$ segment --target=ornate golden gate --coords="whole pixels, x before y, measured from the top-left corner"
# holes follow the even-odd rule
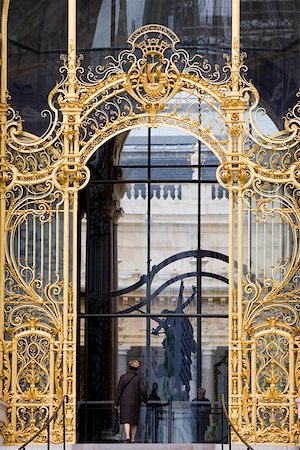
[[[130,49],[123,51],[105,67],[98,67],[83,74],[80,58],[76,58],[75,0],[69,0],[69,55],[63,58],[63,79],[49,94],[49,129],[40,137],[23,132],[21,117],[8,104],[6,92],[7,39],[6,26],[9,1],[5,0],[2,15],[1,117],[0,252],[0,284],[1,320],[0,358],[1,372],[0,385],[1,399],[8,403],[8,422],[3,433],[7,444],[22,442],[43,424],[65,393],[70,399],[67,409],[67,441],[75,442],[76,365],[77,207],[78,191],[89,182],[89,173],[86,163],[92,154],[110,138],[134,127],[168,125],[191,133],[207,145],[219,158],[218,181],[229,190],[230,213],[229,230],[230,290],[229,294],[230,336],[229,393],[231,418],[244,437],[253,442],[293,443],[299,430],[295,420],[295,397],[300,396],[299,309],[300,274],[299,269],[300,192],[299,103],[286,116],[284,130],[275,136],[265,136],[257,125],[260,112],[258,91],[244,76],[246,68],[239,50],[239,4],[233,0],[232,54],[223,68],[213,67],[200,55],[190,57],[187,51],[176,47],[180,39],[170,30],[160,25],[147,25],[136,31],[129,38]],[[58,415],[52,431],[53,443],[62,441],[62,422]]]

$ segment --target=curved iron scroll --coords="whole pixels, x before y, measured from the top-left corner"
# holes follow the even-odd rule
[[[197,276],[197,272],[193,271],[195,272],[190,272],[179,275],[170,279],[159,287],[150,297],[150,301],[151,301],[159,295],[165,288],[177,281],[182,280],[186,278],[192,277],[196,277]],[[214,278],[219,280],[227,284],[229,284],[229,280],[225,277],[209,272],[200,272],[201,276],[206,277]],[[137,310],[142,307],[146,304],[147,300],[146,299],[141,302],[133,306],[121,311],[118,312],[121,314],[127,314]]]
[[[236,434],[241,441],[247,448],[247,450],[254,450],[252,446],[248,443],[247,443],[243,437],[236,428],[233,423],[229,415],[225,405],[224,394],[221,394],[221,402],[223,411],[227,421],[229,425]]]
[[[181,252],[171,256],[163,261],[157,265],[154,265],[152,269],[148,275],[142,275],[138,282],[126,288],[115,291],[109,294],[113,297],[121,296],[138,288],[148,282],[152,281],[154,277],[161,269],[170,264],[176,261],[189,257],[199,258],[210,257],[216,259],[222,260],[227,263],[229,262],[228,256],[221,253],[209,250],[191,250],[189,251]],[[217,279],[224,278],[224,282],[228,283],[227,279],[223,277]],[[213,277],[215,279],[217,275]]]
[[[115,291],[111,293],[111,297],[116,297],[121,296],[133,291],[147,283],[151,283],[154,277],[161,269],[174,262],[188,257],[201,258],[208,257],[218,259],[228,263],[228,256],[221,253],[209,250],[191,250],[189,251],[181,252],[173,255],[163,261],[157,265],[154,265],[148,275],[143,275],[138,282],[126,288]],[[197,277],[198,273],[197,271],[183,273],[171,278],[165,282],[151,294],[149,300],[152,301],[166,288],[177,281],[182,281],[186,278]],[[229,285],[229,279],[216,273],[200,271],[200,277],[207,277],[216,279]],[[139,303],[133,306],[118,312],[122,314],[127,314],[140,309],[142,307],[147,303],[147,298]]]

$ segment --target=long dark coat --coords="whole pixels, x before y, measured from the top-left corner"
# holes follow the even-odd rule
[[[210,400],[204,397],[200,401],[196,398],[192,400],[191,409],[194,420],[194,424],[196,428],[196,442],[204,442],[205,438],[205,433],[209,425],[210,420],[211,408]]]
[[[139,416],[141,401],[147,402],[147,391],[144,382],[138,376],[134,370],[130,370],[125,374],[121,375],[118,384],[116,393],[115,406],[120,406],[120,423],[122,424],[126,423],[133,424],[137,425],[139,420]],[[127,382],[129,384],[126,386]],[[132,379],[132,381],[128,381]]]

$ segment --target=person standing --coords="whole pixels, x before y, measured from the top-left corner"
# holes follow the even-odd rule
[[[197,396],[194,400],[193,398],[191,407],[193,420],[195,428],[195,432],[194,434],[195,438],[194,442],[200,443],[205,441],[205,433],[209,425],[210,421],[211,407],[210,400],[205,397],[206,391],[204,388],[201,387],[197,389]]]
[[[128,370],[126,374],[121,375],[117,387],[115,399],[114,408],[120,407],[120,423],[124,425],[125,434],[126,438],[125,443],[135,443],[136,434],[140,411],[141,401],[147,403],[147,392],[146,387],[142,379],[138,376],[137,372],[140,365],[139,360],[131,360],[128,364]]]

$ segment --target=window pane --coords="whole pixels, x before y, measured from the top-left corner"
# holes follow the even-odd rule
[[[228,313],[228,194],[215,180],[217,159],[206,146],[176,130],[139,128],[128,135],[118,166],[114,165],[112,170],[102,170],[101,152],[95,154],[92,162],[94,178],[92,192],[102,187],[97,195],[99,203],[89,203],[90,214],[102,209],[102,191],[110,195],[106,197],[105,210],[119,198],[118,215],[111,230],[115,248],[112,254],[107,245],[103,247],[113,262],[112,269],[102,268],[103,274],[112,270],[110,278],[116,281],[112,290],[105,295],[95,295],[97,275],[87,275],[87,307],[108,316],[98,319],[87,319],[84,344],[87,349],[87,358],[83,366],[89,367],[107,348],[118,361],[110,373],[116,382],[130,358],[138,358],[142,364],[140,372],[156,401],[141,409],[138,437],[139,442],[195,442],[221,439],[226,430],[221,411],[217,392],[226,389],[225,380],[217,378],[215,364],[221,364],[219,355],[227,349],[223,334],[217,335],[218,328],[222,327]],[[106,426],[97,422],[97,413],[110,420],[110,407],[114,395],[112,391],[107,392],[105,400],[91,400],[96,396],[87,390],[88,404],[80,406],[80,427],[84,427],[83,422],[87,416],[90,429],[82,429],[89,437],[97,435],[99,441],[109,441],[109,436],[98,430]],[[197,389],[207,383],[210,413],[206,414],[204,430],[198,424],[203,406],[197,396]],[[115,337],[111,344],[98,329],[106,319],[107,333]],[[225,318],[205,318],[189,316],[202,313],[212,316],[223,314]],[[97,253],[94,241],[87,237],[87,245],[90,239],[90,255]],[[110,313],[125,315],[121,318],[111,318]],[[119,174],[119,183],[115,183],[115,174]],[[94,267],[87,257],[87,266]],[[83,377],[83,385],[89,381]],[[213,328],[211,334],[208,325]]]
[[[268,114],[279,128],[283,127],[282,117],[287,113],[289,107],[295,106],[296,100],[296,93],[300,84],[300,76],[298,68],[299,54],[299,47],[300,17],[299,1],[283,0],[279,1],[273,0],[255,1],[241,0],[241,32],[242,46],[248,55],[246,63],[249,68],[249,78],[252,79],[261,96],[261,103],[267,110]]]
[[[48,105],[48,94],[60,79],[59,68],[62,64],[59,58],[60,54],[66,52],[67,40],[67,0],[61,0],[57,2],[50,2],[46,0],[27,0],[25,4],[17,0],[10,0],[8,26],[8,87],[11,98],[10,103],[22,116],[25,130],[40,135],[47,129],[49,118],[42,118],[41,113]]]

